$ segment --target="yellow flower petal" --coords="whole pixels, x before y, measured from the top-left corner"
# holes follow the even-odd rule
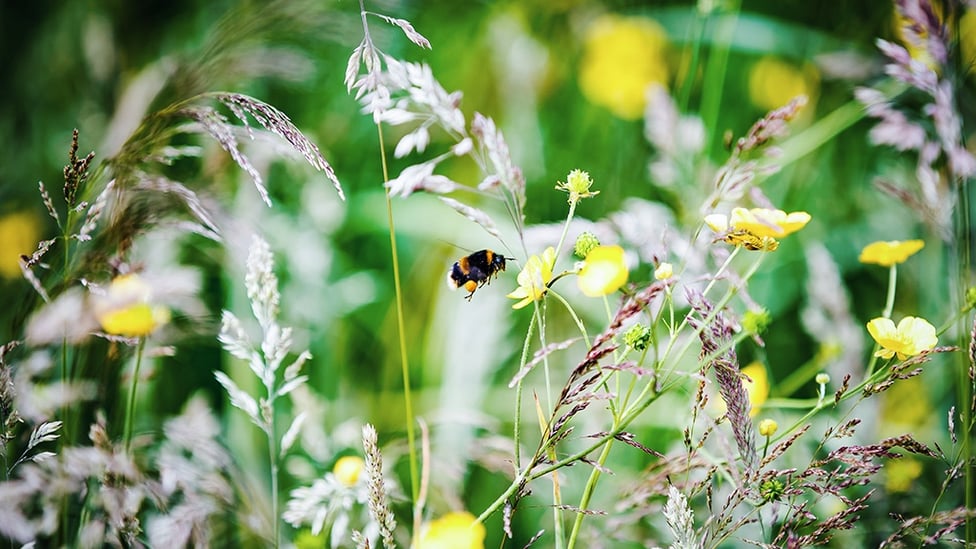
[[[578,273],[577,279],[580,290],[589,297],[598,297],[610,294],[616,291],[627,282],[629,274],[626,266],[624,249],[617,245],[611,246],[599,246],[590,251]]]
[[[555,251],[554,247],[548,247],[541,256],[535,255],[529,257],[524,266],[517,276],[518,288],[505,297],[522,300],[512,305],[513,309],[520,309],[537,300],[541,299],[548,290],[548,284],[552,279],[552,271],[555,261]]]
[[[105,333],[127,337],[141,337],[151,334],[156,328],[170,321],[170,312],[166,307],[151,304],[151,288],[136,274],[119,275],[109,284],[105,295],[99,296],[95,302],[95,316]]]
[[[727,231],[729,227],[728,217],[724,214],[712,214],[705,216],[704,221],[706,225],[716,233],[721,233]]]
[[[761,208],[756,208],[749,210],[742,208],[734,208],[731,213],[730,224],[733,229],[746,231],[758,237],[782,238],[801,229],[810,221],[811,217],[807,212],[792,212],[788,214],[784,211]]]
[[[662,262],[657,268],[654,272],[654,276],[656,280],[665,280],[671,278],[673,275],[673,265],[668,262]]]
[[[874,242],[864,247],[859,256],[859,261],[866,264],[875,264],[887,267],[902,263],[919,251],[924,247],[924,240],[910,240],[908,241],[880,241]]]
[[[419,549],[483,549],[486,530],[483,524],[476,522],[476,518],[469,512],[451,512],[431,522],[422,536],[419,545]]]

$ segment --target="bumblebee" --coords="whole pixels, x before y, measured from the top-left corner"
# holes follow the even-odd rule
[[[461,258],[456,262],[448,272],[447,283],[453,290],[462,287],[469,292],[466,298],[470,302],[475,291],[482,286],[490,283],[491,279],[506,268],[506,257],[500,255],[489,249],[483,249]]]

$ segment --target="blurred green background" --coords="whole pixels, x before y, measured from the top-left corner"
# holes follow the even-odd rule
[[[348,197],[342,204],[326,179],[294,159],[267,161],[267,181],[275,207],[265,208],[247,179],[222,151],[204,141],[205,157],[171,166],[171,173],[217,205],[227,225],[226,247],[196,236],[150,240],[137,246],[137,255],[150,265],[161,257],[196,270],[202,279],[204,309],[178,315],[168,332],[177,354],[157,360],[140,423],[148,430],[179,410],[190,395],[203,390],[216,408],[225,404],[211,373],[225,363],[215,338],[221,308],[243,310],[242,269],[248,231],[259,231],[273,246],[282,283],[283,324],[295,326],[299,343],[312,351],[311,386],[324,400],[320,427],[334,438],[328,455],[357,451],[357,429],[348,437],[347,423],[374,422],[386,442],[403,437],[403,403],[387,223],[376,129],[342,84],[347,58],[363,36],[356,2],[90,1],[5,2],[0,7],[0,46],[5,62],[0,114],[0,342],[19,337],[27,314],[38,302],[16,268],[16,256],[56,233],[37,194],[38,179],[57,195],[72,129],[80,129],[80,151],[104,160],[144,113],[207,90],[244,92],[282,109],[332,163]],[[370,26],[379,47],[395,57],[428,63],[445,89],[463,91],[462,108],[469,117],[479,111],[498,121],[527,180],[527,224],[559,223],[566,213],[565,196],[552,189],[573,168],[588,170],[602,194],[580,206],[579,218],[605,220],[634,197],[664,204],[673,212],[676,231],[696,223],[708,180],[662,184],[647,167],[657,151],[644,136],[643,103],[613,96],[628,85],[607,80],[600,75],[644,71],[670,90],[687,112],[703,116],[707,141],[701,158],[719,166],[728,156],[725,135],[742,136],[754,121],[803,92],[810,100],[791,130],[798,134],[851,101],[853,88],[882,78],[882,61],[873,44],[877,37],[898,41],[892,5],[876,0],[831,2],[744,1],[730,41],[722,88],[702,88],[706,73],[688,79],[691,44],[703,44],[703,52],[722,40],[724,9],[703,21],[699,11],[707,2],[614,2],[529,0],[508,2],[368,2],[370,10],[409,20],[434,46],[429,52],[413,46],[397,30],[373,18]],[[504,296],[515,287],[516,265],[467,303],[443,284],[447,268],[468,249],[500,248],[500,243],[429,195],[394,200],[416,411],[432,425],[435,458],[444,465],[431,506],[444,511],[460,502],[477,515],[507,484],[494,472],[504,470],[513,396],[506,386],[515,369],[529,315],[511,311]],[[834,259],[859,326],[882,310],[887,272],[857,263],[859,249],[873,240],[926,238],[922,259],[902,268],[897,308],[945,321],[952,290],[951,258],[956,252],[903,206],[873,188],[874,178],[911,178],[913,161],[867,142],[872,121],[860,120],[770,178],[761,187],[779,208],[811,212],[814,222],[768,261],[751,286],[751,296],[770,311],[774,320],[761,351],[751,347],[740,353],[768,364],[773,385],[824,350],[801,322],[809,281],[804,249],[819,241]],[[919,418],[897,411],[908,429],[934,428],[928,417],[944,417],[952,391],[950,376],[929,372],[918,385]],[[680,436],[672,422],[650,418],[636,428],[640,440],[663,452]],[[630,41],[601,49],[597,23],[639,22]],[[515,523],[519,540],[532,536],[545,507],[529,505]],[[452,179],[475,186],[481,177],[469,162],[459,161],[442,166]],[[640,471],[648,457],[619,448],[613,466]],[[973,114],[972,79],[962,80],[958,101],[967,123]],[[554,319],[552,342],[573,333],[567,318]],[[453,143],[436,133],[425,157],[440,153]],[[236,444],[261,448],[255,432],[243,429]],[[631,279],[649,278],[654,265],[644,256]],[[621,66],[599,69],[588,66],[608,52]],[[419,156],[391,161],[391,178]],[[612,506],[619,495],[608,490],[594,506]],[[581,303],[586,317],[598,326],[600,310]],[[489,547],[497,541],[498,516],[489,522]],[[260,469],[260,452],[240,459]],[[389,152],[400,129],[385,130]],[[816,386],[808,382],[797,395],[812,397]],[[332,464],[309,459],[312,469],[328,470]],[[502,225],[504,211],[484,202]],[[296,460],[292,473],[308,472]]]

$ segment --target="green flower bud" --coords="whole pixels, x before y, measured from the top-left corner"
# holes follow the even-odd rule
[[[583,232],[577,237],[574,248],[574,255],[581,259],[585,259],[589,252],[601,244],[596,236],[589,232]]]
[[[650,340],[651,334],[650,328],[643,324],[634,324],[624,335],[624,341],[627,346],[637,351],[645,351]]]
[[[765,331],[765,330],[771,321],[770,313],[766,310],[762,308],[758,310],[749,310],[743,315],[742,322],[742,326],[746,333],[753,334],[760,334]]]

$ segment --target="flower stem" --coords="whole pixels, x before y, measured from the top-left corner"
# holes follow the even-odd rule
[[[386,202],[395,292],[399,346],[403,384],[406,428],[408,444],[412,502],[416,503],[419,495],[418,468],[417,454],[415,446],[414,419],[412,404],[409,366],[406,341],[402,286],[400,278],[395,226],[392,207],[392,202],[389,192],[386,192]],[[383,176],[384,181],[389,180],[388,173],[388,167],[381,124],[377,124],[377,129]],[[415,537],[419,535],[419,531],[414,533]]]
[[[889,275],[889,280],[885,308],[882,314],[883,317],[890,319],[892,314],[897,282],[897,266],[893,264],[890,268]]]
[[[572,549],[575,545],[583,519],[585,515],[584,511],[586,510],[596,486],[596,484],[601,474],[600,469],[605,463],[608,457],[613,444],[614,438],[609,438],[604,444],[603,450],[598,460],[599,467],[593,467],[581,498],[579,507],[570,536],[567,549]]]
[[[277,549],[280,545],[280,519],[278,510],[279,504],[279,477],[277,436],[275,427],[273,403],[274,399],[273,386],[269,390],[269,406],[271,410],[269,420],[267,427],[269,459],[269,468],[271,491],[270,497],[272,510],[271,516],[273,535],[273,547]]]
[[[576,205],[576,201],[570,199],[570,205],[566,220],[559,240],[557,246],[555,250],[555,257],[559,258],[559,253],[567,235],[570,223],[574,216]]]
[[[521,466],[520,461],[520,437],[521,409],[522,393],[524,376],[520,376],[516,388],[515,406],[514,429],[513,435],[514,441],[514,461],[515,469],[518,470]],[[520,361],[519,372],[524,368],[528,361],[528,355],[531,341],[536,322],[536,316],[532,315],[530,319],[530,324],[524,340]]]
[[[140,373],[140,369],[145,343],[145,338],[140,338],[137,348],[136,355],[136,360],[132,376],[128,398],[124,423],[124,447],[127,454],[129,452],[131,444],[133,419],[136,402],[137,385]]]
[[[892,265],[889,272],[889,281],[886,299],[886,304],[881,316],[890,319],[893,311],[893,307],[897,278],[897,270],[896,265]],[[880,343],[876,342],[873,348],[871,358],[865,373],[865,379],[870,379],[873,375],[879,358],[876,354],[880,348]]]

